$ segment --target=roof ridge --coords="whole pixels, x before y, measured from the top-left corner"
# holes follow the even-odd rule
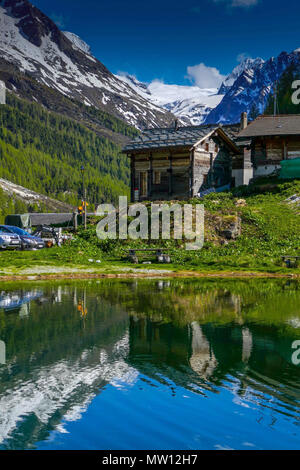
[[[174,130],[174,131],[178,132],[178,130],[184,130],[202,128],[215,126],[219,126],[221,124],[199,124],[201,125],[192,126],[194,125],[188,126],[182,126],[175,129],[175,127],[168,127],[152,128],[148,128],[142,129],[142,132],[148,132],[159,131],[163,130],[170,131]]]
[[[275,115],[261,115],[256,118],[257,119],[267,118],[271,118],[275,119],[273,118],[284,117],[290,117],[299,116],[300,118],[300,114],[296,114],[292,113],[294,114],[278,114],[274,116]],[[252,121],[252,122],[256,122],[254,121],[256,120]]]
[[[177,132],[181,130],[194,130],[206,128],[217,127],[227,127],[241,125],[239,124],[241,123],[238,122],[234,123],[228,123],[224,124],[220,123],[204,124],[185,126],[181,126],[176,129],[174,128],[176,127],[166,127],[152,128],[148,128],[142,129],[141,133],[148,132],[168,131],[172,131]]]

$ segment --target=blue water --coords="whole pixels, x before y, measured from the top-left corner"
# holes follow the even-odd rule
[[[294,364],[292,343],[300,337],[300,292],[298,283],[255,281],[249,283],[227,282],[177,281],[160,283],[156,281],[83,283],[59,286],[39,285],[38,294],[24,295],[28,286],[12,286],[1,294],[6,300],[6,308],[0,311],[0,339],[6,343],[6,364],[0,365],[0,449],[292,449],[300,449],[300,365]],[[26,299],[21,307],[15,308],[16,295]],[[15,301],[11,310],[7,301],[10,296]]]
[[[277,446],[283,449],[300,449],[299,424],[284,415],[274,416],[274,409],[270,408],[263,409],[250,398],[242,403],[236,399],[233,390],[221,390],[219,394],[210,393],[203,397],[170,383],[176,390],[176,395],[157,384],[145,385],[141,377],[132,389],[119,390],[109,385],[100,396],[96,397],[80,421],[64,423],[66,431],[70,434],[53,433],[48,441],[38,444],[39,449],[164,449],[273,449]],[[270,401],[272,397],[264,397]]]

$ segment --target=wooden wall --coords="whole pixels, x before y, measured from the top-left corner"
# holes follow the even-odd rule
[[[165,151],[146,154],[138,154],[134,156],[135,164],[135,182],[138,183],[141,172],[148,172],[148,194],[144,199],[152,200],[177,198],[180,199],[185,199],[189,197],[190,185],[190,153],[188,148],[187,150],[179,152],[172,152]],[[160,183],[156,184],[155,181],[154,175],[156,171],[160,171]]]
[[[232,157],[228,148],[218,136],[211,136],[201,142],[194,150],[188,147],[180,149],[168,148],[158,151],[139,153],[132,156],[132,165],[131,178],[132,184],[136,187],[140,187],[141,173],[146,171],[148,184],[146,196],[139,198],[142,199],[154,200],[167,199],[187,199],[191,196],[197,195],[199,191],[212,187],[213,185],[220,186],[225,185],[231,182],[231,161]],[[156,171],[160,171],[160,182],[157,183],[154,176]]]
[[[253,139],[252,150],[252,160],[255,166],[270,164],[279,164],[281,160],[287,159],[300,158],[300,136],[275,136],[273,137],[261,137]]]

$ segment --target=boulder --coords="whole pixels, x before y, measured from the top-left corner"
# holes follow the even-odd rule
[[[227,228],[221,231],[221,235],[227,240],[234,240],[240,236],[241,234],[241,221],[240,217],[237,216],[228,226]]]

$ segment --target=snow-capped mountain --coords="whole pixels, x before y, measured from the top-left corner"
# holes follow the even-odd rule
[[[74,33],[60,31],[55,23],[27,0],[0,0],[0,72],[2,80],[8,80],[8,87],[18,93],[18,87],[27,86],[27,98],[33,86],[25,81],[29,77],[41,86],[46,85],[59,93],[82,103],[102,109],[118,117],[140,129],[147,127],[163,127],[173,125],[175,114],[183,125],[198,125],[202,123],[230,123],[239,121],[241,112],[246,111],[250,112],[254,105],[262,112],[274,82],[279,79],[288,66],[295,62],[300,64],[300,51],[296,50],[290,54],[283,52],[278,57],[267,60],[249,58],[241,62],[227,77],[219,88],[202,89],[197,86],[168,85],[156,79],[148,84],[138,81],[135,77],[128,75],[114,75],[98,60],[91,54],[90,47]],[[20,80],[9,80],[9,77],[15,76],[17,72],[23,74],[24,80],[22,86]],[[40,97],[35,101],[44,101]]]
[[[265,61],[260,58],[253,59],[247,58],[235,67],[223,82],[219,89],[202,89],[196,86],[189,86],[169,85],[157,80],[147,84],[138,81],[134,76],[126,75],[117,77],[131,86],[138,93],[153,103],[164,108],[177,116],[184,124],[191,125],[218,123],[232,123],[239,122],[241,113],[245,111],[250,113],[254,106],[262,113],[265,108],[266,102],[274,84],[281,76],[288,66],[294,63],[300,64],[300,48],[289,54],[284,52],[277,57]]]
[[[230,123],[239,121],[241,113],[245,111],[249,112],[255,107],[261,113],[264,111],[268,97],[276,81],[279,80],[283,73],[290,65],[300,63],[300,51],[296,50],[290,53],[283,52],[277,57],[273,57],[266,61],[259,62],[252,67],[245,69],[237,78],[220,103],[210,113],[206,119],[205,123]]]
[[[117,75],[118,78],[131,86],[139,94],[153,103],[164,108],[179,117],[182,122],[187,125],[198,125],[204,123],[213,114],[213,110],[220,104],[225,96],[231,89],[238,78],[246,71],[250,74],[257,68],[264,64],[264,60],[260,58],[255,59],[247,58],[239,63],[227,77],[219,88],[203,89],[197,86],[188,86],[172,85],[166,84],[158,80],[155,80],[149,84],[142,83],[135,77],[131,75]]]
[[[221,101],[223,97],[216,88],[206,89],[202,89],[197,86],[187,86],[166,84],[159,80],[155,80],[148,84],[142,82],[132,75],[124,74],[116,77],[130,86],[143,97],[152,103],[165,109],[176,115],[182,123],[189,125],[198,125],[202,123],[206,117]]]
[[[260,58],[253,59],[251,58],[246,58],[246,59],[240,62],[226,78],[219,89],[219,94],[224,95],[228,92],[233,85],[237,79],[244,71],[249,70],[253,70],[257,67],[264,63],[264,60]]]
[[[171,114],[146,100],[131,87],[113,75],[101,62],[91,55],[88,47],[75,35],[61,32],[55,23],[27,0],[0,0],[0,63],[13,64],[19,71],[52,88],[67,96],[82,102],[88,106],[92,105],[96,107],[104,109],[138,128],[164,126],[171,124],[174,118]]]

